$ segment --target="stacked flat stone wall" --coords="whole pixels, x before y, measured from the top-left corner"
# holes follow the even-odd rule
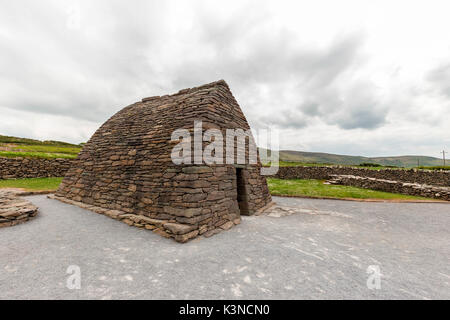
[[[63,177],[71,166],[74,160],[72,159],[58,159],[30,158],[16,157],[18,158],[6,158],[0,157],[0,179],[32,178],[47,177]]]
[[[337,175],[330,178],[329,183],[364,188],[387,192],[432,198],[442,200],[450,201],[450,187],[435,186],[415,183],[411,183],[381,179],[348,175]]]
[[[24,199],[19,198],[17,192],[8,190],[0,190],[0,227],[7,227],[16,225],[27,221],[35,216],[39,209],[28,201]]]
[[[450,171],[419,170],[411,169],[406,170],[398,169],[383,169],[377,170],[361,168],[357,168],[337,166],[308,167],[304,166],[297,166],[295,167],[280,167],[278,173],[272,177],[284,179],[313,179],[328,180],[334,175],[348,175],[395,181],[440,186],[450,186]]]

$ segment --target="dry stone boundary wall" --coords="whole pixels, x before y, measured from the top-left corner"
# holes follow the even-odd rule
[[[303,166],[299,166],[297,167],[280,167],[278,173],[272,177],[284,179],[314,179],[327,180],[336,175],[347,175],[395,181],[401,182],[423,184],[437,186],[450,187],[450,172],[446,171],[419,170],[411,169],[407,170],[395,169],[384,169],[376,170],[361,168],[356,168],[336,166],[309,167]]]
[[[371,189],[380,191],[410,195],[415,196],[419,196],[443,200],[450,201],[450,187],[442,187],[423,184],[403,182],[381,179],[348,175],[335,175],[329,181],[329,183]]]
[[[0,179],[34,178],[47,177],[63,177],[66,173],[73,163],[74,159],[68,159],[58,158],[54,159],[36,158],[23,158],[25,157],[8,158],[0,157]]]

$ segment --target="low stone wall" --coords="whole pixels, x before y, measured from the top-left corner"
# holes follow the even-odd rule
[[[386,169],[374,170],[370,169],[335,166],[325,167],[327,166],[317,167],[295,166],[297,167],[280,167],[278,173],[272,177],[284,179],[316,179],[325,180],[329,179],[334,175],[348,175],[396,181],[423,184],[438,186],[450,186],[450,171],[419,170],[411,169],[407,170],[395,169]]]
[[[395,193],[432,198],[442,200],[450,201],[450,187],[440,187],[423,184],[411,183],[374,178],[349,175],[335,175],[328,181],[329,183],[371,189],[381,191]]]
[[[0,157],[0,179],[30,178],[49,177],[63,177],[71,166],[74,159],[61,159],[27,158],[20,157],[12,158],[6,158]]]
[[[142,228],[153,231],[157,234],[166,238],[173,238],[175,241],[183,243],[200,235],[208,237],[218,233],[223,230],[227,230],[241,222],[240,216],[231,221],[226,222],[214,229],[208,230],[206,225],[204,225],[199,228],[195,225],[183,224],[179,223],[175,220],[165,220],[152,218],[142,215],[132,214],[119,210],[112,210],[76,201],[55,195],[49,195],[48,198],[58,200],[68,204],[74,205],[109,217],[135,227]]]
[[[104,208],[76,201],[52,194],[47,197],[53,199],[55,199],[68,204],[75,205],[81,208],[89,210],[96,213],[101,214],[135,227],[142,228],[153,231],[157,234],[166,238],[171,238],[178,242],[184,243],[199,236],[208,238],[224,230],[227,230],[236,225],[240,224],[241,218],[239,217],[221,224],[217,228],[209,230],[205,224],[199,228],[195,225],[183,224],[179,223],[175,220],[166,220],[158,219],[136,214],[132,214],[119,210],[106,209]],[[261,214],[274,205],[274,201],[257,210],[255,213],[257,215]]]
[[[8,190],[0,190],[0,228],[3,227],[13,226],[27,221],[36,215],[38,208],[26,200],[19,198],[19,194],[17,192]]]

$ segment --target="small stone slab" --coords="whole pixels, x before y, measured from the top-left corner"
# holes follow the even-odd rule
[[[165,223],[163,226],[171,232],[171,233],[179,235],[185,234],[197,228],[197,227],[193,225],[189,225],[176,223]]]
[[[0,227],[4,227],[16,225],[16,224],[27,221],[36,215],[38,208],[28,201],[19,198],[19,193],[17,192],[6,189],[4,190],[0,190]]]

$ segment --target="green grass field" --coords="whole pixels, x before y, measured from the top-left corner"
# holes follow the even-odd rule
[[[13,144],[34,145],[45,145],[52,146],[50,145],[61,146],[78,146],[73,144],[61,141],[47,140],[43,141],[34,139],[24,138],[9,136],[0,135],[0,143],[9,144]]]
[[[0,135],[0,157],[21,157],[44,158],[75,158],[81,150],[82,146],[59,141],[42,141],[31,139],[4,136]]]
[[[62,154],[68,154],[75,155],[79,153],[81,149],[80,147],[61,146],[45,145],[17,145],[16,147],[12,148],[12,151],[33,152],[55,153]]]
[[[26,152],[4,151],[0,151],[0,157],[4,157],[11,158],[20,157],[41,158],[53,159],[54,158],[70,158],[68,159],[76,158],[77,154],[56,153],[36,152]]]
[[[271,194],[275,196],[304,196],[322,198],[342,198],[365,199],[403,200],[431,200],[427,198],[419,197],[383,192],[353,187],[348,186],[332,185],[323,184],[322,180],[305,180],[295,179],[291,180],[268,178],[267,180]],[[53,191],[57,189],[63,178],[59,177],[52,177],[50,178],[34,178],[22,179],[0,180],[0,188],[20,188],[31,191]]]
[[[59,177],[51,177],[49,178],[34,178],[20,179],[0,180],[0,188],[20,188],[31,191],[53,191],[57,189],[63,178]]]
[[[272,195],[285,196],[302,196],[324,198],[342,198],[365,199],[403,200],[431,200],[427,198],[384,192],[348,186],[334,185],[325,184],[320,180],[282,179],[268,178],[267,180],[270,191]]]

